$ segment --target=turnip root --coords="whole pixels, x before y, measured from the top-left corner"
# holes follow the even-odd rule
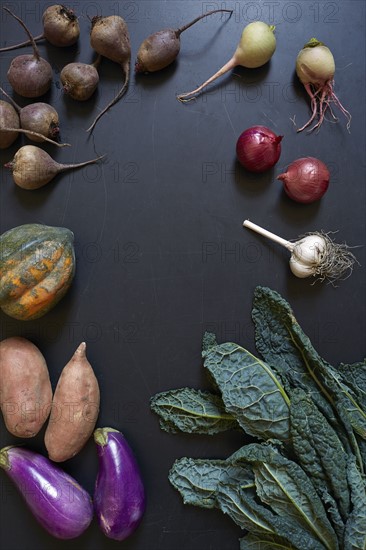
[[[51,156],[43,150],[38,147],[31,145],[27,145],[20,148],[15,155],[12,161],[4,165],[11,170],[15,184],[24,189],[33,190],[42,187],[48,183],[58,174],[65,171],[79,168],[91,164],[95,163],[102,159],[105,155],[96,158],[85,162],[74,164],[61,164],[53,160]]]
[[[33,37],[22,20],[12,13],[7,7],[2,8],[18,21],[24,29],[28,35],[33,48],[33,54],[20,55],[13,59],[8,70],[7,75],[9,81],[15,92],[24,97],[32,98],[44,95],[50,88],[52,80],[52,69],[50,64],[40,56],[39,51]]]
[[[49,139],[57,138],[59,131],[59,119],[57,111],[50,105],[46,103],[38,102],[28,105],[22,108],[0,87],[0,91],[8,98],[19,115],[20,125],[23,130],[29,130],[29,135],[27,132],[26,134],[28,138],[34,141],[39,142]],[[36,137],[38,133],[40,136]]]
[[[100,396],[99,385],[93,370],[86,356],[86,345],[84,341],[77,349],[69,362],[63,369],[55,390],[49,422],[45,434],[45,443],[50,459],[56,462],[60,462],[70,459],[79,452],[93,433],[99,412]]]
[[[95,91],[99,82],[99,75],[97,69],[101,59],[99,54],[96,60],[93,64],[78,63],[80,62],[67,64],[61,71],[60,78],[63,85],[63,91],[72,98],[79,101],[84,101],[89,99]]]
[[[80,30],[78,20],[76,16],[72,10],[62,5],[57,4],[50,6],[44,11],[42,19],[44,29],[43,33],[33,39],[36,42],[45,39],[53,45],[60,47],[65,47],[70,46],[76,43],[80,34]],[[32,44],[31,40],[29,40],[24,42],[3,48],[0,48],[0,52],[8,51]]]
[[[312,38],[303,48],[298,54],[296,62],[296,72],[311,100],[312,115],[306,124],[296,131],[301,132],[306,128],[318,117],[318,122],[309,130],[312,131],[320,127],[325,117],[327,109],[335,120],[336,118],[332,110],[331,104],[336,105],[346,117],[347,121],[347,129],[349,130],[351,122],[351,115],[343,106],[334,92],[333,87],[334,83],[335,63],[334,58],[329,48],[315,38]]]
[[[247,68],[258,68],[268,62],[274,53],[276,48],[276,39],[274,35],[275,26],[270,26],[265,23],[260,21],[256,21],[247,25],[243,30],[240,41],[234,54],[230,60],[217,72],[197,88],[190,92],[178,95],[177,99],[183,102],[191,100],[212,82],[237,66],[241,66]]]
[[[99,54],[119,64],[124,72],[125,78],[123,85],[119,92],[112,100],[99,114],[95,119],[87,131],[92,131],[99,119],[108,111],[110,107],[117,103],[127,90],[130,76],[130,67],[131,51],[129,33],[127,25],[125,21],[122,17],[113,15],[105,17],[97,16],[92,19],[92,27],[90,35],[90,42],[93,49]]]
[[[5,149],[11,146],[18,137],[18,132],[20,125],[19,117],[17,112],[13,106],[9,103],[0,99],[0,149]],[[3,128],[13,128],[15,131],[2,131]]]
[[[137,60],[135,64],[135,73],[142,73],[156,72],[165,68],[175,60],[179,53],[181,44],[180,41],[180,35],[189,28],[205,17],[218,12],[228,12],[232,15],[232,10],[224,9],[216,9],[208,12],[197,17],[189,23],[177,29],[166,29],[156,32],[145,39],[140,46],[137,56]]]

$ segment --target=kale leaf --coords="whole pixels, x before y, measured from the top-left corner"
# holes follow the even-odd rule
[[[284,389],[275,374],[266,364],[238,345],[231,343],[226,343],[209,348],[204,354],[204,366],[210,372],[221,392],[226,410],[235,417],[242,428],[249,434],[262,439],[275,438],[282,440],[289,440],[289,399]]]
[[[160,418],[160,424],[161,428],[170,433],[183,432],[210,435],[231,429],[239,428],[238,424],[234,417],[225,410],[222,400],[219,396],[208,392],[187,388],[173,390],[162,392],[154,396],[151,400],[151,408]]]

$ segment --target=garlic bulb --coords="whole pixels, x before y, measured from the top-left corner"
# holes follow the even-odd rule
[[[310,277],[308,276],[316,275],[317,271],[317,267],[321,264],[326,248],[326,241],[322,235],[315,234],[310,234],[295,243],[292,249],[290,261],[290,268],[294,275],[301,278]]]
[[[311,234],[307,234],[295,242],[288,241],[245,219],[242,225],[278,243],[288,249],[291,253],[289,264],[291,270],[294,275],[300,278],[304,278],[312,276],[317,276],[322,281],[327,279],[331,282],[341,279],[345,279],[352,273],[353,265],[357,261],[354,255],[350,252],[349,247],[345,244],[339,244],[332,241],[328,234],[321,232],[315,232]]]

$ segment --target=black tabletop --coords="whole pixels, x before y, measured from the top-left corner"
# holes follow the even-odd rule
[[[237,548],[242,531],[218,511],[186,507],[168,481],[168,470],[178,456],[224,458],[248,440],[242,432],[208,436],[170,435],[162,431],[148,404],[151,396],[160,391],[183,387],[208,388],[200,357],[203,331],[215,332],[219,341],[235,341],[254,353],[254,333],[251,317],[253,291],[258,284],[277,290],[291,305],[297,318],[321,355],[332,364],[360,361],[365,355],[365,3],[361,0],[248,2],[144,1],[99,2],[81,1],[70,3],[80,17],[81,37],[76,46],[60,49],[41,41],[40,53],[51,62],[55,74],[50,92],[41,99],[49,102],[59,111],[62,140],[73,145],[69,148],[42,147],[60,163],[79,162],[104,154],[108,157],[98,165],[60,175],[42,189],[27,192],[15,186],[10,172],[2,167],[0,194],[1,232],[28,222],[67,227],[74,232],[77,270],[71,290],[53,310],[39,320],[21,323],[0,312],[1,340],[16,334],[31,339],[45,355],[53,384],[80,342],[84,340],[101,389],[101,407],[98,425],[119,428],[128,439],[138,459],[146,487],[147,509],[143,524],[122,547],[131,550],[222,550]],[[128,93],[100,120],[91,136],[86,131],[93,119],[118,90],[124,77],[118,65],[104,58],[99,68],[100,82],[97,93],[84,104],[66,97],[61,90],[60,70],[71,61],[89,62],[94,58],[89,41],[90,19],[95,15],[120,15],[126,19],[131,37],[133,67],[139,45],[151,33],[167,27],[177,28],[207,10],[218,7],[233,8],[232,17],[214,15],[182,33],[179,59],[164,71],[148,75],[132,75]],[[297,278],[290,272],[288,251],[241,227],[246,217],[289,240],[311,231],[336,232],[333,239],[351,244],[359,262],[348,279],[335,286]],[[300,126],[310,117],[310,102],[294,71],[297,53],[313,35],[331,47],[336,63],[334,91],[353,117],[350,132],[341,113],[337,124],[327,120],[318,133],[296,133],[294,122]],[[110,549],[118,544],[102,535],[95,521],[79,539],[67,543],[52,538],[38,525],[5,473],[1,472],[0,542],[4,550],[77,548],[81,550]],[[193,89],[221,67],[233,54],[244,26],[257,19],[276,25],[277,50],[270,62],[260,69],[235,68],[194,101],[182,105],[175,95]],[[329,188],[322,200],[306,206],[289,200],[276,178],[294,159],[314,155],[328,165],[332,176]],[[235,145],[240,132],[253,125],[264,125],[283,136],[281,159],[271,171],[258,175],[247,172],[236,162]],[[98,465],[93,440],[73,459],[62,465],[92,494]],[[7,2],[35,35],[42,31],[41,15],[48,2]],[[24,40],[24,31],[7,13],[1,12],[1,46]],[[1,86],[12,93],[6,74],[12,58],[30,49],[1,53]],[[30,142],[20,137],[10,148],[1,151],[1,165],[11,160],[19,147]],[[34,450],[44,453],[43,431],[31,440],[21,441]],[[20,442],[7,432],[1,420],[1,446]],[[22,106],[32,102],[12,94]]]

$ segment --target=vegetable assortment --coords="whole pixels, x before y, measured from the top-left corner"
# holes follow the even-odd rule
[[[203,459],[181,458],[175,461],[169,474],[170,483],[181,493],[184,503],[207,508],[218,508],[248,533],[240,540],[240,548],[282,548],[298,550],[366,548],[366,493],[363,475],[366,468],[365,442],[366,436],[366,409],[364,400],[366,369],[366,362],[335,367],[326,362],[316,351],[298,323],[290,306],[278,293],[266,287],[255,288],[252,313],[257,349],[262,358],[258,358],[242,347],[232,342],[218,344],[213,333],[205,333],[203,340],[202,353],[205,369],[213,382],[213,392],[200,392],[201,407],[196,406],[196,391],[186,388],[162,392],[151,399],[152,410],[160,416],[162,428],[169,432],[212,434],[211,402],[215,399],[220,411],[217,423],[226,416],[236,421],[238,427],[258,441],[247,444],[225,459]],[[181,396],[179,409],[175,406],[177,393]],[[356,386],[350,382],[355,375],[358,381]],[[233,429],[233,424],[227,424],[225,429]]]
[[[366,422],[364,395],[365,362],[334,368],[319,356],[299,326],[290,307],[281,296],[267,288],[256,287],[252,314],[260,359],[233,342],[218,344],[214,335],[206,332],[203,342],[204,366],[214,384],[212,391],[184,388],[162,392],[151,398],[151,409],[159,415],[161,428],[172,433],[181,432],[212,435],[239,428],[255,440],[225,459],[178,459],[169,473],[170,482],[181,494],[185,503],[221,510],[248,533],[240,541],[240,548],[268,548],[349,550],[366,547],[366,490],[364,485]],[[26,448],[8,446],[0,450],[0,465],[19,488],[36,519],[53,536],[64,540],[78,537],[89,527],[94,513],[104,536],[121,542],[133,534],[143,520],[146,506],[145,490],[138,463],[123,433],[113,428],[96,428],[101,398],[98,381],[86,355],[86,342],[82,342],[61,374],[53,396],[46,360],[34,344],[19,336],[0,341],[1,408],[8,431],[16,437],[33,438],[48,420],[44,440],[49,459]],[[75,260],[72,231],[30,223],[10,230],[0,236],[0,306],[4,313],[18,320],[34,320],[46,314],[67,292],[75,274]],[[119,91],[94,119],[86,132],[92,132],[100,118],[127,93],[130,81],[131,46],[128,25],[120,15],[95,16],[91,21],[90,45],[97,55],[93,63],[69,63],[61,69],[60,78],[65,94],[78,101],[89,101],[99,85],[98,68],[103,56],[119,65],[125,78]],[[40,56],[36,42],[45,39],[55,46],[66,47],[77,43],[80,32],[78,18],[71,9],[55,4],[43,11],[43,33],[34,38],[22,20],[6,8],[2,8],[20,23],[30,40],[0,49],[4,52],[30,44],[34,54],[17,56],[10,64],[7,77],[14,91],[25,98],[39,98],[51,88],[52,66]],[[243,225],[279,243],[291,253],[289,264],[293,274],[298,278],[314,277],[334,283],[349,277],[357,260],[346,244],[336,244],[324,230],[307,234],[292,243],[246,220]],[[296,72],[311,100],[311,118],[298,132],[314,124],[310,131],[320,128],[328,112],[335,119],[333,104],[346,116],[348,131],[352,117],[333,92],[335,64],[331,50],[314,38],[297,54]],[[36,143],[50,142],[60,147],[70,144],[58,143],[59,119],[54,107],[39,101],[22,108],[0,87],[8,101],[0,101],[0,148],[8,148],[21,133]],[[263,67],[276,51],[275,27],[257,20],[245,27],[233,57],[216,73],[192,91],[176,96],[182,103],[196,98],[208,85],[237,66],[248,68]],[[96,163],[106,155],[75,164],[58,163],[42,148],[25,144],[5,166],[11,169],[15,185],[26,190],[38,190],[61,172]],[[278,178],[291,200],[305,204],[319,200],[327,191],[331,177],[325,163],[311,156],[295,160]],[[260,173],[273,168],[280,158],[283,135],[277,135],[270,129],[259,124],[242,132],[236,143],[236,158],[248,171]],[[215,9],[176,29],[165,29],[146,37],[137,52],[135,73],[154,73],[172,64],[180,53],[180,34],[208,15],[233,10]],[[93,433],[99,466],[92,500],[78,482],[53,463],[66,461],[81,452]],[[24,393],[28,412],[40,406],[43,414],[23,414]],[[73,416],[67,416],[72,402]]]

